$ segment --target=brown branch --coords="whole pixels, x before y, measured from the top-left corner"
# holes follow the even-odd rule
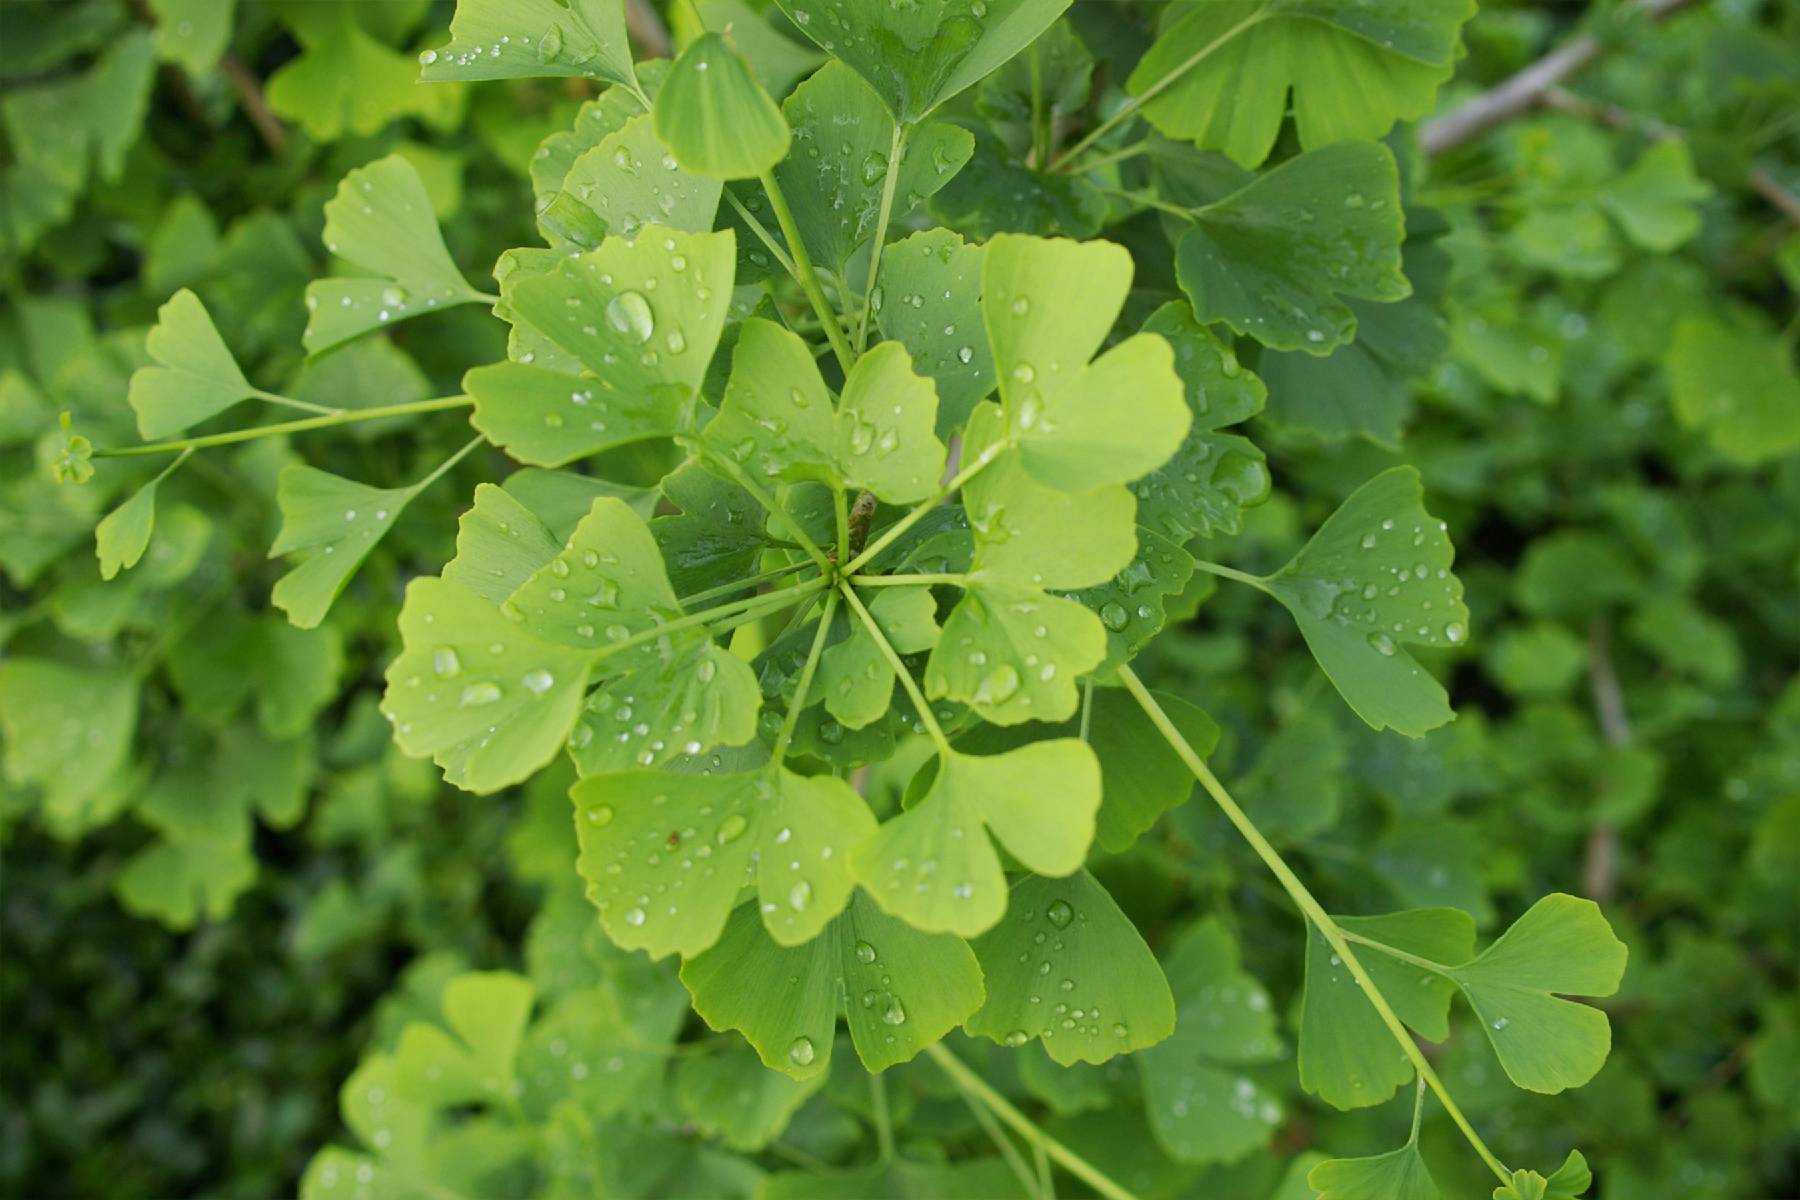
[[[637,43],[645,58],[669,58],[673,56],[673,44],[668,28],[661,17],[647,0],[626,0],[625,12],[627,31],[630,38]]]
[[[1609,747],[1621,748],[1631,744],[1633,736],[1621,689],[1610,655],[1610,628],[1602,617],[1590,626],[1588,641],[1588,671],[1593,702],[1604,740]],[[1599,904],[1611,900],[1616,879],[1619,834],[1610,822],[1603,821],[1593,826],[1587,840],[1582,871],[1582,892]]]
[[[1540,105],[1551,90],[1591,65],[1606,48],[1600,38],[1582,33],[1488,91],[1420,127],[1420,145],[1427,155],[1441,155],[1462,145],[1490,129]],[[1639,6],[1650,21],[1657,21],[1694,0],[1639,0]]]
[[[285,126],[267,105],[261,82],[233,53],[228,51],[220,59],[218,68],[237,97],[241,108],[270,152],[278,158],[286,154],[288,143]]]

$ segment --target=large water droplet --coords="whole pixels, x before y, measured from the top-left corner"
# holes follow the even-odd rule
[[[736,840],[745,832],[748,822],[742,814],[732,813],[725,818],[719,826],[716,835],[716,841],[721,845],[726,845]]]
[[[462,690],[459,700],[460,707],[476,707],[498,702],[503,694],[499,686],[491,681],[469,685]]]
[[[868,941],[857,941],[855,948],[855,954],[859,961],[865,965],[872,964],[877,960],[877,950]]]
[[[899,997],[892,997],[887,1007],[882,1014],[882,1021],[892,1026],[898,1026],[905,1023],[907,1016]]]
[[[813,890],[809,882],[803,880],[794,884],[789,890],[788,899],[790,906],[796,911],[805,911],[809,906],[812,900]]]
[[[803,1036],[793,1039],[789,1049],[789,1057],[797,1066],[808,1066],[814,1061],[816,1054],[814,1045],[809,1038]]]
[[[460,672],[460,661],[454,649],[447,647],[436,649],[433,654],[433,668],[436,675],[440,678],[452,678]]]
[[[1107,628],[1116,632],[1124,629],[1129,619],[1129,615],[1121,604],[1114,602],[1109,602],[1102,606],[1099,612],[1100,618]]]
[[[1385,633],[1378,631],[1368,635],[1368,644],[1380,654],[1384,656],[1391,656],[1395,654],[1396,648],[1394,641]]]
[[[613,820],[615,815],[614,811],[609,805],[600,805],[588,810],[587,817],[588,823],[599,828],[610,824]]]
[[[548,670],[536,669],[526,673],[521,680],[522,684],[530,691],[536,694],[541,695],[548,691],[555,683],[554,677]]]
[[[1064,900],[1059,899],[1054,901],[1046,908],[1045,915],[1049,922],[1058,929],[1065,928],[1070,924],[1074,915],[1072,907]]]
[[[655,330],[654,316],[646,298],[640,292],[626,291],[618,294],[608,303],[605,314],[608,322],[616,331],[639,343],[647,342]]]

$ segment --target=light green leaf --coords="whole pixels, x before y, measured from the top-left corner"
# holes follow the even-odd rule
[[[537,639],[590,652],[655,628],[681,612],[665,573],[658,547],[645,522],[624,501],[611,497],[595,497],[563,547],[532,572],[501,605],[502,614],[522,624]],[[610,670],[663,661],[669,646],[646,644],[609,663]],[[690,632],[687,637],[704,639],[700,633]]]
[[[889,341],[877,345],[859,358],[847,377],[835,424],[835,458],[844,482],[849,488],[869,491],[882,500],[896,504],[916,503],[933,494],[945,472],[946,449],[934,434],[938,400],[933,382],[914,373],[911,358],[902,343]]]
[[[576,723],[594,654],[541,640],[488,601],[447,579],[424,577],[409,583],[398,623],[406,649],[388,668],[382,710],[394,724],[397,742],[408,755],[433,757],[444,770],[446,781],[474,792],[490,792],[529,777],[556,754]]]
[[[1097,815],[1096,837],[1101,846],[1111,853],[1122,852],[1153,826],[1159,816],[1187,801],[1195,787],[1192,774],[1131,696],[1119,688],[1095,688],[1092,695],[1087,740],[1099,760],[1102,776],[1102,802]],[[1078,716],[1060,724],[1031,723],[1008,727],[981,724],[957,739],[958,747],[977,754],[992,755],[1050,736],[1078,736],[1083,720]],[[1220,739],[1220,728],[1206,713],[1179,697],[1158,692],[1155,697],[1194,750],[1203,757],[1211,754]]]
[[[1136,928],[1105,889],[1085,870],[1064,879],[1051,881],[1029,875],[1012,888],[1006,918],[971,944],[987,982],[988,1000],[965,1024],[966,1031],[1015,1048],[1038,1038],[1052,1059],[1065,1066],[1078,1062],[1097,1063],[1156,1044],[1175,1029],[1175,1005],[1161,968]]]
[[[1278,1099],[1242,1071],[1244,1067],[1284,1056],[1268,994],[1256,979],[1241,969],[1237,944],[1222,924],[1210,917],[1193,926],[1176,945],[1164,964],[1177,1005],[1174,1036],[1138,1056],[1147,1115],[1156,1141],[1173,1159],[1193,1163],[1235,1161],[1264,1144],[1285,1115]]]
[[[1036,874],[1059,878],[1075,872],[1085,859],[1100,801],[1100,769],[1092,751],[1077,739],[1039,741],[1001,755],[975,757],[953,751],[939,756],[936,776],[920,800],[853,851],[852,872],[882,907],[917,928],[973,937],[996,925],[1007,908],[1006,886],[1000,860],[986,834],[991,830],[1013,856]]]
[[[1323,355],[1352,340],[1357,318],[1340,296],[1388,302],[1404,299],[1412,290],[1401,270],[1404,228],[1397,169],[1391,152],[1380,143],[1348,142],[1306,152],[1275,167],[1224,198],[1194,212],[1195,225],[1181,236],[1176,252],[1176,274],[1201,323],[1221,322],[1271,348]]]
[[[1571,1150],[1562,1165],[1547,1179],[1534,1171],[1520,1169],[1513,1172],[1511,1182],[1495,1189],[1492,1193],[1494,1200],[1576,1200],[1587,1192],[1592,1183],[1592,1174],[1583,1155],[1579,1151]]]
[[[754,317],[742,321],[723,402],[703,434],[708,444],[742,466],[753,479],[814,480],[836,486],[840,482],[835,462],[836,428],[831,398],[808,347],[800,337],[774,322]]]
[[[676,1093],[683,1112],[703,1134],[721,1139],[726,1145],[739,1150],[758,1150],[780,1136],[801,1104],[826,1084],[824,1073],[798,1080],[786,1073],[765,1068],[749,1046],[741,1043],[684,1059],[676,1073]]]
[[[506,489],[484,482],[476,487],[473,506],[460,517],[455,555],[442,571],[443,578],[495,604],[503,602],[563,548],[538,517]]]
[[[1479,957],[1448,972],[1471,1004],[1510,1079],[1524,1089],[1552,1094],[1587,1083],[1604,1064],[1611,1042],[1608,1018],[1597,1008],[1560,997],[1564,995],[1603,997],[1615,993],[1625,970],[1627,951],[1592,901],[1554,892],[1536,903]]]
[[[938,431],[944,434],[963,425],[975,404],[993,390],[996,378],[992,354],[984,331],[980,301],[984,245],[966,244],[958,233],[936,228],[889,244],[885,249],[875,315],[878,328],[886,338],[904,343],[915,355],[915,365],[935,380],[938,394]]]
[[[754,883],[764,924],[777,944],[795,945],[811,940],[842,911],[851,891],[850,852],[873,832],[876,824],[860,797],[841,780],[829,775],[806,777],[781,769],[714,776],[638,771],[584,778],[572,789],[581,854],[578,866],[609,936],[624,949],[644,949],[655,959],[674,952],[692,958],[717,942],[742,888]]]
[[[119,870],[112,885],[122,905],[132,913],[157,920],[170,929],[190,929],[200,920],[219,921],[229,916],[237,898],[253,884],[258,864],[244,837],[200,835],[156,841],[133,855]]]
[[[750,64],[773,96],[786,96],[799,80],[815,71],[826,59],[816,48],[787,36],[793,28],[778,12],[741,0],[697,0],[691,5],[670,10],[678,43],[698,32],[700,28],[728,31],[734,46]],[[698,18],[698,27],[690,31],[683,18],[689,10]]]
[[[981,970],[968,946],[956,937],[922,931],[885,913],[863,896],[853,894],[843,912],[810,942],[787,949],[772,941],[751,904],[737,908],[717,945],[683,964],[680,977],[693,996],[694,1009],[712,1029],[742,1031],[765,1065],[799,1079],[823,1075],[830,1064],[837,1014],[843,1010],[860,1061],[872,1073],[909,1060],[970,1016],[984,1000]]]
[[[1675,415],[1682,427],[1702,433],[1715,449],[1741,462],[1755,464],[1783,457],[1800,447],[1800,380],[1790,347],[1764,333],[1728,325],[1710,315],[1688,315],[1677,322],[1665,361]]]
[[[743,61],[720,34],[708,31],[690,43],[676,60],[654,101],[654,122],[657,135],[685,170],[720,180],[755,177],[770,170],[787,155],[791,134],[783,114]]]
[[[1711,197],[1714,189],[1696,176],[1688,146],[1680,139],[1668,139],[1656,142],[1643,152],[1629,170],[1603,186],[1598,199],[1635,244],[1659,254],[1669,253],[1697,234],[1703,222],[1697,206]]]
[[[852,619],[849,636],[827,648],[820,660],[817,689],[825,698],[825,708],[848,729],[862,729],[890,711],[896,673],[865,625]],[[918,653],[932,648],[940,633],[936,620],[936,604],[929,587],[882,587],[868,604],[869,612],[889,644],[900,654]]]
[[[579,772],[584,775],[665,764],[679,757],[696,755],[716,747],[742,745],[755,738],[762,694],[749,663],[692,631],[684,644],[675,640],[676,650],[658,649],[655,661],[647,651],[640,654],[640,663],[592,694],[568,742]],[[629,628],[623,623],[607,629]]]
[[[898,122],[913,126],[939,105],[984,78],[1033,41],[1069,7],[1070,0],[927,0],[903,7],[868,5],[855,0],[777,0],[780,7],[809,38],[857,71],[872,86]]]
[[[16,162],[35,171],[19,180],[30,178],[33,203],[53,208],[53,194],[82,189],[96,165],[101,179],[111,184],[122,179],[128,153],[141,134],[157,72],[151,34],[141,28],[117,35],[86,72],[40,84],[21,86],[10,80],[0,111]],[[11,226],[16,218],[8,212],[5,222]]]
[[[1079,701],[1077,681],[1106,657],[1106,631],[1100,618],[1077,601],[1003,583],[988,583],[972,575],[962,597],[943,624],[943,632],[926,665],[924,680],[927,696],[967,704],[985,720],[1005,726],[1033,720],[1062,721],[1073,713]]]
[[[1336,0],[1217,0],[1169,10],[1170,22],[1127,80],[1127,89],[1142,100],[1142,112],[1164,135],[1225,153],[1245,169],[1257,167],[1272,151],[1291,95],[1301,146],[1310,149],[1347,139],[1379,139],[1400,119],[1419,118],[1431,109],[1439,86],[1450,77],[1459,49],[1459,29],[1475,12],[1474,0],[1430,0],[1396,5],[1346,5]]]
[[[451,979],[442,990],[441,1005],[444,1025],[415,1020],[402,1029],[393,1054],[395,1080],[401,1094],[415,1102],[438,1108],[464,1104],[504,1105],[514,1097],[515,1063],[535,997],[535,988],[527,978],[508,972],[470,972]]]
[[[1388,1153],[1371,1157],[1329,1160],[1312,1168],[1307,1178],[1309,1185],[1319,1193],[1319,1200],[1441,1200],[1441,1194],[1429,1172],[1415,1140],[1409,1140],[1406,1145]]]
[[[315,354],[384,326],[438,309],[490,299],[468,284],[445,247],[425,187],[415,167],[399,154],[391,154],[348,173],[325,208],[324,244],[332,254],[367,272],[368,276],[327,278],[310,283],[306,290],[309,318],[303,341],[308,354]]]
[[[147,549],[155,526],[158,485],[185,460],[183,456],[175,459],[161,472],[143,485],[129,498],[100,521],[95,530],[96,550],[102,578],[110,581],[123,569],[130,569],[136,565]]]
[[[645,223],[689,232],[704,233],[712,229],[723,186],[718,179],[683,171],[667,147],[657,137],[650,113],[639,113],[572,162],[560,188],[597,216],[603,233],[634,237]]]
[[[78,666],[10,653],[0,665],[0,731],[4,732],[5,779],[14,786],[43,788],[46,806],[75,809],[96,795],[126,764],[137,725],[139,685],[129,673],[105,668]]]
[[[1467,639],[1469,614],[1462,600],[1462,584],[1450,571],[1453,552],[1443,524],[1424,510],[1420,474],[1412,467],[1396,467],[1374,477],[1352,494],[1284,568],[1261,582],[1265,589],[1289,608],[1316,660],[1353,710],[1374,729],[1390,728],[1414,738],[1454,718],[1444,689],[1401,648],[1404,643],[1445,648]]]
[[[150,332],[145,348],[157,365],[139,368],[131,377],[128,402],[136,413],[139,432],[147,440],[175,434],[226,409],[241,400],[262,394],[249,384],[201,301],[190,290],[182,289],[160,308],[158,323]]]
[[[626,35],[622,0],[458,0],[449,45],[420,54],[421,78],[427,82],[546,77],[581,77],[635,86],[630,48]]]
[[[1318,932],[1309,926],[1300,1022],[1299,1071],[1301,1086],[1341,1110],[1383,1103],[1414,1077],[1411,1065],[1352,976]],[[1378,944],[1356,943],[1356,956],[1401,1021],[1429,1040],[1440,1041],[1449,1034],[1448,1011],[1455,987],[1443,975],[1384,954],[1384,946],[1445,966],[1466,961],[1473,950],[1474,926],[1467,914],[1455,909],[1416,909],[1377,917],[1335,918],[1343,929]]]
[[[1095,613],[1106,629],[1106,656],[1096,673],[1102,675],[1127,662],[1163,629],[1169,603],[1184,594],[1194,574],[1194,558],[1181,546],[1148,529],[1138,529],[1137,556],[1110,581],[1069,594]]]
[[[1025,466],[1037,480],[1065,492],[1084,492],[1106,484],[1126,482],[1162,465],[1179,448],[1192,420],[1168,344],[1158,335],[1140,335],[1126,340],[1090,364],[1124,302],[1132,276],[1132,258],[1122,247],[1106,242],[1081,243],[1003,235],[989,242],[983,266],[982,306],[992,348],[1009,438],[1018,445]]]
[[[150,9],[156,15],[155,42],[158,58],[181,65],[190,76],[201,77],[211,71],[229,45],[237,0],[150,0]]]
[[[264,93],[272,113],[296,123],[320,143],[378,134],[397,118],[423,110],[424,99],[417,85],[417,68],[411,59],[366,32],[356,17],[356,8],[349,5],[303,6],[289,11],[288,18],[304,48],[303,53],[285,63],[269,79]],[[296,21],[295,14],[310,10],[320,14],[321,20]]]
[[[1223,427],[1244,421],[1262,411],[1267,391],[1256,375],[1241,367],[1232,349],[1196,320],[1189,305],[1174,301],[1157,309],[1145,323],[1145,331],[1162,335],[1174,350],[1174,367],[1182,382],[1192,419],[1185,440],[1169,461],[1130,484],[1138,500],[1137,523],[1181,544],[1196,535],[1239,532],[1242,510],[1264,502],[1270,493],[1270,480],[1263,452],[1246,438],[1216,432]]]
[[[1013,587],[1073,589],[1101,585],[1129,565],[1136,549],[1133,496],[1121,485],[1105,485],[1080,494],[1052,489],[1033,478],[1016,452],[1001,450],[1004,418],[996,405],[983,403],[975,409],[964,435],[964,463],[994,453],[994,461],[965,485],[961,496],[974,539],[972,569],[979,581]]]
[[[800,151],[778,163],[774,176],[792,208],[796,225],[814,260],[844,278],[850,260],[874,235],[894,142],[895,124],[879,98],[854,70],[839,61],[830,61],[804,82],[783,102],[782,109]],[[974,138],[958,126],[931,122],[910,129],[896,178],[890,220],[898,221],[938,191],[969,159]]]
[[[284,522],[269,553],[271,558],[303,551],[312,552],[275,583],[270,599],[297,626],[310,629],[320,623],[363,560],[386,533],[417,491],[413,488],[382,489],[359,483],[304,465],[286,467],[277,479],[277,502]]]

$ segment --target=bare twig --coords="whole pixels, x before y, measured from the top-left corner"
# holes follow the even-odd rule
[[[218,68],[235,94],[244,113],[271,154],[280,157],[286,154],[288,142],[285,126],[268,106],[261,82],[233,52],[227,52],[220,59]]]
[[[1590,625],[1588,641],[1588,670],[1593,703],[1605,743],[1614,749],[1631,745],[1633,736],[1622,692],[1610,654],[1610,629],[1603,617]],[[1596,902],[1605,903],[1611,899],[1616,879],[1619,834],[1610,822],[1602,821],[1593,826],[1587,839],[1582,875],[1584,893]]]
[[[1420,146],[1429,155],[1439,155],[1459,147],[1489,129],[1539,105],[1549,91],[1583,70],[1599,57],[1605,47],[1598,37],[1583,33],[1501,83],[1445,115],[1427,122],[1420,130]],[[1640,0],[1640,6],[1650,20],[1659,20],[1694,0]]]
[[[647,0],[626,0],[625,12],[628,36],[637,44],[646,58],[670,58],[673,53],[672,39],[664,21]]]

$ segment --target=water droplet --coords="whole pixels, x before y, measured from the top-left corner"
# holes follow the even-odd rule
[[[732,813],[723,820],[718,828],[716,835],[716,840],[719,845],[725,845],[734,841],[744,833],[748,824],[747,820],[742,814]]]
[[[640,292],[625,291],[618,294],[608,303],[605,313],[608,323],[618,332],[641,344],[649,340],[655,329],[654,317],[647,300]]]
[[[522,684],[530,691],[535,694],[542,695],[554,686],[555,680],[553,675],[548,670],[536,669],[526,673],[521,680]]]
[[[1066,928],[1072,920],[1074,915],[1072,907],[1065,901],[1059,899],[1052,902],[1046,909],[1045,916],[1053,926],[1059,929]]]
[[[1101,607],[1099,615],[1106,627],[1116,632],[1124,629],[1128,622],[1130,616],[1121,604],[1110,601]]]
[[[878,951],[868,942],[859,940],[855,946],[855,953],[858,960],[865,965],[872,964],[876,961]]]
[[[436,649],[433,654],[433,668],[436,675],[440,678],[452,678],[460,672],[460,661],[454,649],[447,647]]]
[[[588,810],[587,819],[590,824],[599,827],[604,827],[613,821],[615,814],[613,809],[605,804]]]
[[[477,707],[497,702],[502,699],[502,689],[491,681],[469,685],[462,690],[459,701],[460,707]]]
[[[438,53],[436,50],[428,49],[420,53],[419,57],[419,61],[422,65],[429,66],[435,63],[438,58]]]
[[[1444,637],[1451,643],[1459,643],[1463,641],[1466,635],[1466,631],[1462,623],[1452,622],[1445,625],[1443,632]]]
[[[1011,1047],[1018,1047],[1023,1045],[1030,1039],[1023,1029],[1014,1029],[1005,1036],[1005,1044]]]
[[[630,926],[640,927],[645,923],[646,915],[643,909],[634,907],[625,913],[623,918]]]
[[[805,911],[809,906],[812,900],[813,890],[809,882],[803,880],[794,884],[790,889],[788,895],[788,902],[795,911]]]
[[[540,61],[548,62],[557,58],[563,47],[563,33],[559,25],[552,25],[539,39],[537,53]]]
[[[891,997],[888,1005],[882,1014],[882,1021],[892,1026],[898,1026],[905,1023],[907,1016],[899,997]]]
[[[796,1065],[803,1066],[811,1065],[815,1058],[815,1047],[811,1040],[805,1036],[801,1036],[794,1039],[789,1048],[789,1057]]]
[[[1395,643],[1387,634],[1377,631],[1368,635],[1367,641],[1370,646],[1383,656],[1393,656],[1396,651]]]
[[[888,170],[888,159],[879,152],[871,152],[864,160],[861,168],[862,180],[865,185],[873,185],[881,180]]]

